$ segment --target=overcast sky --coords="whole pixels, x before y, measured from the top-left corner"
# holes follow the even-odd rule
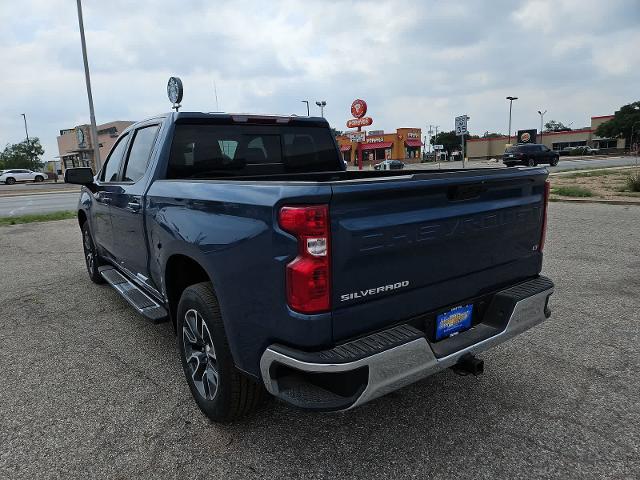
[[[455,115],[469,114],[471,133],[482,134],[485,130],[507,133],[508,95],[518,96],[513,113],[513,129],[539,127],[538,109],[548,110],[544,120],[555,119],[576,127],[588,125],[592,115],[612,114],[619,106],[640,99],[640,0],[465,1],[419,2],[389,1],[340,2],[336,1],[246,1],[84,0],[84,17],[98,124],[113,120],[137,120],[169,110],[165,83],[172,74],[182,78],[185,88],[183,110],[215,111],[214,84],[216,80],[220,110],[235,112],[307,114],[302,99],[310,99],[313,113],[319,114],[314,100],[327,100],[325,115],[334,128],[344,129],[352,99],[365,98],[376,129],[440,125],[440,129],[452,130]],[[40,137],[46,149],[45,161],[57,155],[56,135],[61,128],[69,128],[89,121],[75,0],[0,0],[0,90],[3,102],[0,117],[0,145],[24,140],[21,112],[27,113],[30,135]]]

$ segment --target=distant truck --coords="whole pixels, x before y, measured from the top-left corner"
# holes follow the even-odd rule
[[[202,411],[214,421],[230,421],[251,412],[267,392],[295,406],[320,411],[350,409],[448,367],[479,374],[484,364],[473,354],[508,340],[550,317],[548,302],[555,286],[541,274],[549,188],[546,170],[517,168],[422,171],[346,171],[328,123],[320,118],[190,113],[179,112],[160,116],[132,125],[121,134],[96,177],[89,168],[67,169],[65,181],[83,185],[78,207],[87,271],[93,283],[107,282],[141,314],[154,322],[171,321],[177,334],[177,347],[189,388]]]

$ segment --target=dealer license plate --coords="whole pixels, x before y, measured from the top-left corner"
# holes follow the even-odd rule
[[[437,315],[436,322],[436,340],[448,337],[470,327],[472,320],[473,305],[471,304],[461,306],[457,306],[444,313]]]

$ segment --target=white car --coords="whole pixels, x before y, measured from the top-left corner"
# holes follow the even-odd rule
[[[24,169],[10,169],[8,170],[4,170],[0,176],[0,181],[8,185],[16,184],[14,183],[19,182],[28,182],[26,181],[40,182],[44,181],[47,177],[46,173],[39,172],[35,172],[30,170]]]

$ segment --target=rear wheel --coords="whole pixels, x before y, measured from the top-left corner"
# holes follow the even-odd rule
[[[102,264],[96,250],[89,227],[88,221],[85,221],[82,226],[83,244],[83,249],[87,271],[92,282],[103,285],[104,281],[97,268]]]
[[[527,166],[532,167],[536,166],[536,162],[535,159],[531,158],[529,158],[527,162]]]
[[[44,177],[43,177],[39,175],[35,177],[34,181],[40,183],[38,182],[42,182],[44,181]]]
[[[11,177],[10,177],[6,179],[5,182],[8,185],[12,185],[16,183],[16,182],[15,178]]]
[[[191,392],[198,406],[209,419],[216,422],[227,422],[246,416],[259,405],[265,394],[264,387],[237,370],[234,364],[226,336],[217,299],[209,282],[203,282],[187,287],[183,292],[178,306],[177,317],[177,342],[183,368]]]

